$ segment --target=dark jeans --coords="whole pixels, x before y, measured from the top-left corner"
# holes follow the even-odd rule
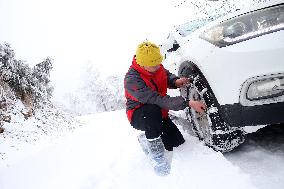
[[[131,124],[134,128],[139,130],[144,131],[147,139],[153,139],[158,137],[161,136],[163,142],[166,149],[166,150],[171,151],[173,150],[173,147],[176,147],[184,143],[185,141],[182,135],[176,126],[171,120],[169,117],[162,119],[161,109],[159,106],[150,104],[146,104],[134,111],[132,118]]]

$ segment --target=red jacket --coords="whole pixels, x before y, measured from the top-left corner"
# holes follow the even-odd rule
[[[127,116],[130,122],[134,111],[145,104],[156,104],[161,107],[162,117],[165,118],[168,116],[168,109],[175,110],[179,110],[183,109],[187,106],[185,100],[181,96],[177,97],[171,97],[167,95],[167,88],[176,88],[175,82],[178,77],[172,74],[161,65],[159,69],[154,73],[149,72],[144,69],[137,64],[134,56],[132,63],[125,77],[124,83],[125,91]]]

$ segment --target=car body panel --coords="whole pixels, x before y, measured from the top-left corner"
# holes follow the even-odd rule
[[[220,104],[228,104],[239,103],[239,97],[242,84],[248,79],[252,77],[273,74],[284,73],[284,30],[262,36],[231,46],[223,48],[215,48],[214,51],[201,62],[195,62],[202,71],[214,92]]]
[[[261,78],[262,76],[269,77],[275,75],[284,75],[284,29],[266,34],[234,44],[220,48],[199,37],[202,32],[215,25],[229,19],[247,13],[244,11],[228,15],[211,22],[184,37],[180,35],[177,31],[172,31],[172,39],[181,46],[176,51],[168,55],[164,62],[165,67],[175,74],[178,74],[185,62],[188,62],[196,65],[206,79],[216,98],[220,107],[220,112],[228,123],[233,126],[241,126],[263,124],[267,124],[284,123],[284,117],[282,115],[284,111],[284,95],[274,101],[260,100],[256,103],[252,103],[249,105],[240,103],[240,99],[246,97],[246,92],[242,91],[252,78]],[[248,11],[249,12],[272,5],[283,3],[283,1],[275,0],[261,5]]]
[[[284,31],[282,30],[264,35],[225,47],[220,48],[200,38],[199,35],[206,29],[217,23],[235,16],[236,13],[229,16],[225,16],[225,18],[218,19],[197,30],[191,34],[183,38],[178,32],[173,32],[172,35],[175,40],[181,46],[174,54],[164,61],[164,64],[172,71],[176,74],[178,74],[178,68],[183,62],[188,61],[196,64],[208,81],[218,100],[221,105],[228,104],[239,103],[239,97],[242,84],[249,78],[261,75],[284,73]]]

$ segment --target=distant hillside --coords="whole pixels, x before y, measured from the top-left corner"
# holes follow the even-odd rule
[[[56,131],[72,130],[75,127],[71,124],[75,121],[73,117],[54,106],[51,101],[53,88],[50,84],[50,72],[52,68],[52,60],[48,58],[31,68],[24,61],[15,59],[15,53],[9,44],[5,43],[0,45],[0,133],[0,137],[9,137],[16,138],[20,140],[31,141],[36,141],[40,135],[49,135]]]

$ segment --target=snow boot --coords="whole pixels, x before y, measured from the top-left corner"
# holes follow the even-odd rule
[[[165,152],[165,156],[167,160],[167,162],[168,160],[170,167],[172,162],[173,156],[173,151],[170,151],[166,150]]]
[[[143,152],[146,154],[144,155],[148,155],[149,153],[149,151],[147,143],[147,139],[145,133],[140,133],[142,134],[138,135],[138,142],[139,142]]]
[[[165,156],[165,148],[161,138],[159,136],[158,138],[152,139],[147,139],[148,148],[149,152],[149,157],[154,168],[155,173],[160,176],[165,176],[169,174],[170,174],[171,167],[169,162],[167,158]]]

